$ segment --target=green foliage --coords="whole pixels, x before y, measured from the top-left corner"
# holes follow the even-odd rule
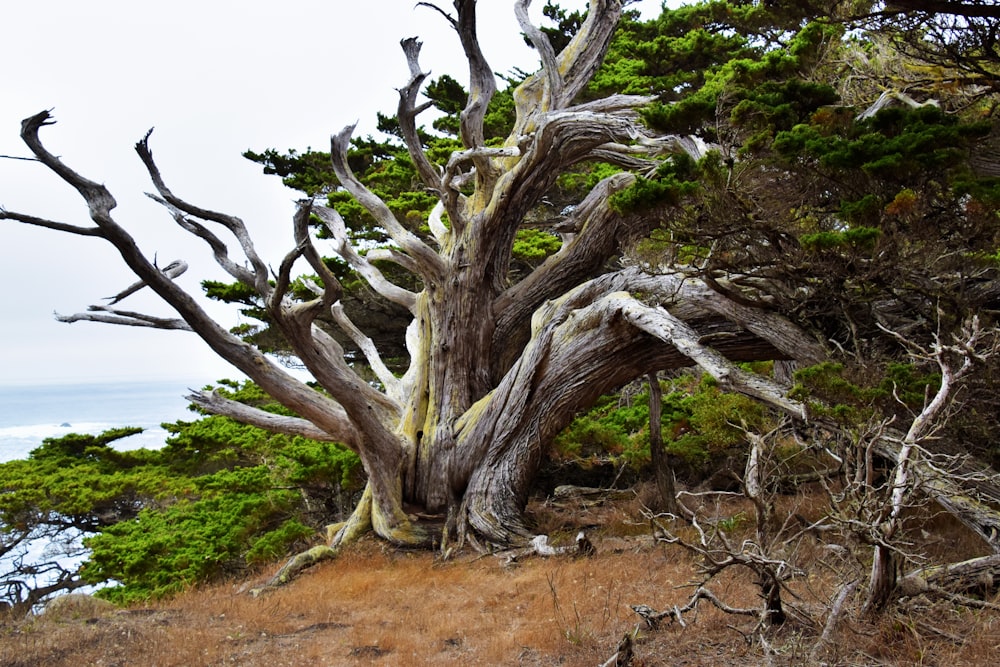
[[[829,86],[800,79],[801,74],[814,66],[825,42],[839,31],[829,24],[803,22],[803,15],[795,11],[769,11],[764,5],[718,2],[709,2],[666,11],[658,20],[645,24],[625,24],[609,54],[609,65],[594,79],[593,93],[623,88],[626,93],[658,94],[660,99],[645,110],[644,117],[649,125],[661,131],[686,134],[696,133],[714,140],[720,111],[725,110],[734,126],[748,125],[766,137],[773,126],[789,126],[815,109],[836,99],[836,94]]]
[[[259,558],[303,537],[301,530],[290,530],[301,523],[289,523],[289,517],[300,497],[295,489],[274,489],[270,470],[265,465],[223,471],[197,479],[194,499],[186,499],[162,509],[143,510],[134,520],[114,524],[84,542],[92,551],[82,572],[85,579],[95,582],[116,580],[122,585],[101,589],[102,596],[120,603],[159,597],[177,592],[192,584],[236,572]],[[258,547],[257,541],[267,540]]]
[[[97,530],[113,521],[133,517],[141,505],[157,503],[183,490],[185,483],[172,478],[156,454],[145,450],[117,451],[110,446],[114,441],[142,431],[130,428],[109,430],[97,436],[74,434],[55,439],[47,439],[25,459],[0,463],[0,531],[10,534],[48,526],[58,529],[72,526],[84,530]]]
[[[864,227],[858,227],[842,231],[824,231],[813,234],[803,234],[799,240],[804,249],[815,252],[843,248],[871,250],[882,232],[878,228]]]
[[[669,382],[662,382],[661,434],[668,453],[677,458],[696,479],[708,472],[713,464],[733,450],[738,450],[746,443],[743,428],[762,428],[767,417],[760,404],[744,396],[722,391],[708,375],[698,380],[688,377]],[[638,469],[649,463],[649,388],[634,393],[629,390],[627,402],[621,394],[605,396],[588,412],[577,417],[555,440],[556,455],[563,458],[582,459],[614,457]]]
[[[800,124],[786,131],[779,132],[774,141],[774,150],[785,156],[805,154],[819,159],[821,165],[834,170],[860,170],[872,176],[899,182],[927,173],[940,173],[961,164],[964,154],[961,148],[989,131],[988,126],[982,123],[963,123],[930,104],[913,109],[898,107],[885,108],[869,119],[854,124],[847,133],[829,134],[823,127],[812,124]]]
[[[592,189],[601,181],[621,171],[620,167],[606,163],[592,163],[583,168],[561,174],[558,180],[558,186],[561,190],[569,192],[588,192]]]
[[[637,212],[660,206],[676,206],[685,198],[698,192],[700,185],[695,179],[699,166],[691,157],[684,153],[671,156],[660,165],[652,178],[639,177],[632,186],[612,196],[610,202],[611,208],[619,212]]]
[[[115,450],[112,443],[140,429],[117,429],[95,436],[75,434],[46,441],[23,460],[0,464],[0,530],[6,536],[1,543],[31,532],[53,536],[70,529],[83,530],[90,553],[81,575],[91,583],[116,582],[116,586],[102,589],[100,595],[121,603],[172,594],[192,584],[242,572],[249,567],[277,558],[309,539],[342,508],[327,507],[338,488],[350,496],[364,484],[358,456],[340,445],[271,433],[215,415],[190,421],[164,425],[171,434],[162,450]],[[225,381],[217,389],[228,397],[280,415],[289,413],[254,384]]]
[[[544,230],[532,229],[523,229],[518,231],[512,250],[512,257],[533,264],[539,263],[547,257],[560,249],[562,244],[560,238]]]
[[[788,395],[794,399],[807,401],[813,414],[830,417],[847,426],[859,425],[879,415],[891,415],[902,410],[920,410],[928,392],[935,390],[940,383],[940,374],[935,370],[927,371],[911,363],[889,362],[882,367],[852,368],[837,362],[828,361],[797,370],[794,377],[796,384]]]

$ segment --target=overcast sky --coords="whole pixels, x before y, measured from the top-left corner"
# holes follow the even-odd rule
[[[0,14],[5,33],[0,41],[0,156],[24,156],[28,153],[18,137],[21,119],[50,108],[59,124],[41,130],[45,146],[82,175],[106,185],[119,202],[114,215],[162,265],[182,257],[192,266],[181,280],[195,291],[202,277],[222,277],[207,251],[179,230],[166,212],[141,194],[152,189],[132,146],[152,126],[151,149],[172,191],[194,204],[240,216],[247,222],[266,261],[276,266],[291,244],[290,221],[295,193],[240,156],[244,150],[327,148],[330,134],[359,120],[358,135],[373,132],[376,111],[393,112],[408,70],[398,44],[401,37],[418,36],[423,40],[422,69],[466,80],[466,70],[456,35],[438,14],[409,0],[240,0],[174,0],[157,4],[124,0],[50,0],[44,3],[4,2]],[[134,281],[107,243],[2,220],[0,232],[0,384],[172,379],[197,384],[240,374],[212,354],[194,334],[85,323],[60,324],[52,313],[76,313]],[[76,193],[37,163],[0,158],[0,207],[79,225],[89,224],[86,208]],[[479,5],[481,43],[494,71],[535,70],[538,59],[521,41],[511,0],[482,0]],[[135,296],[122,305],[163,314],[169,313],[153,299]],[[648,16],[656,15],[660,2],[647,0],[637,6]],[[227,327],[238,322],[234,313],[216,310]],[[583,8],[585,0],[564,0],[564,8]],[[536,0],[533,12],[539,20],[544,0]]]

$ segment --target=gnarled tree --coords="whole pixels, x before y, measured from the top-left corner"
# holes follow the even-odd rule
[[[264,353],[211,318],[195,298],[174,282],[176,267],[159,267],[112,215],[116,200],[106,188],[76,172],[43,145],[38,132],[54,120],[45,111],[23,121],[22,137],[38,160],[78,191],[87,204],[93,224],[76,225],[3,210],[0,217],[71,234],[100,237],[113,245],[136,276],[176,311],[178,318],[151,317],[111,303],[71,318],[192,331],[298,417],[277,417],[204,392],[192,398],[208,411],[266,428],[344,443],[359,454],[368,477],[365,495],[352,517],[332,538],[335,547],[370,529],[391,542],[404,545],[427,544],[439,537],[414,520],[411,507],[447,518],[447,536],[504,544],[526,542],[532,534],[521,518],[531,483],[550,439],[601,394],[652,371],[697,364],[732,387],[797,412],[773,382],[738,369],[733,362],[758,359],[819,360],[824,348],[778,314],[737,297],[718,280],[709,285],[678,267],[653,272],[615,262],[625,247],[656,225],[658,210],[624,211],[611,200],[672,154],[699,154],[696,141],[656,133],[641,122],[638,110],[653,98],[616,94],[580,103],[580,94],[601,64],[622,11],[620,0],[591,0],[585,22],[559,54],[528,17],[529,0],[514,3],[520,26],[541,57],[542,68],[515,91],[516,122],[503,143],[487,142],[483,122],[496,80],[477,42],[475,0],[455,0],[453,15],[442,11],[458,34],[469,63],[469,93],[460,117],[461,148],[438,164],[424,150],[416,119],[426,106],[417,100],[426,76],[418,62],[420,43],[412,38],[402,42],[411,78],[400,90],[398,126],[423,188],[439,200],[428,220],[401,219],[353,173],[347,157],[352,126],[332,137],[332,166],[341,187],[359,203],[392,240],[392,248],[362,254],[351,245],[342,215],[310,199],[300,202],[294,220],[296,244],[271,271],[239,218],[193,205],[171,192],[153,159],[147,136],[135,146],[152,179],[160,202],[181,228],[208,244],[220,266],[263,304],[269,319],[322,390],[296,379]],[[561,222],[562,247],[535,268],[511,281],[511,255],[516,233],[563,172],[593,160],[616,165],[621,171],[598,182]],[[413,316],[405,335],[409,362],[404,374],[392,374],[372,342],[339,306],[344,290],[323,254],[334,253],[384,297]],[[329,320],[363,352],[379,383],[370,383],[355,371],[326,324]],[[305,282],[313,298],[293,299],[293,272],[303,261],[318,278]],[[415,277],[416,289],[398,285],[376,266],[375,259],[389,261]],[[333,247],[313,238],[310,225],[319,220]],[[243,257],[231,256],[231,236]]]

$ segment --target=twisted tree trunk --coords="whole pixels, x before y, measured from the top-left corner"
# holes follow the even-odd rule
[[[675,152],[700,157],[697,143],[682,137],[658,136],[641,122],[638,110],[652,98],[622,94],[578,104],[577,99],[601,63],[622,10],[620,0],[591,0],[584,25],[559,55],[528,17],[529,0],[518,0],[515,9],[523,31],[539,54],[543,68],[515,90],[516,122],[503,144],[487,144],[482,124],[495,89],[495,78],[478,45],[474,0],[455,0],[451,21],[468,59],[470,89],[459,133],[464,146],[438,164],[424,152],[416,118],[427,107],[416,101],[426,76],[419,66],[420,43],[413,38],[401,42],[410,72],[396,111],[402,136],[423,189],[440,200],[427,221],[402,220],[352,172],[348,158],[353,126],[331,138],[332,167],[340,185],[392,240],[392,247],[363,253],[351,245],[346,223],[334,209],[303,200],[293,220],[295,246],[270,266],[258,252],[242,219],[190,204],[167,188],[144,137],[136,146],[162,204],[181,229],[207,244],[220,268],[255,293],[268,317],[315,382],[300,382],[261,351],[212,319],[198,301],[175,282],[179,265],[161,269],[112,215],[116,200],[104,186],[77,173],[43,146],[38,131],[53,122],[47,111],[24,120],[21,136],[39,161],[82,195],[94,225],[74,225],[0,209],[0,217],[65,233],[97,237],[114,246],[133,273],[176,312],[177,317],[159,317],[124,309],[118,302],[97,306],[70,319],[191,331],[298,417],[277,417],[201,391],[191,398],[206,410],[274,430],[342,443],[359,454],[369,480],[361,504],[330,540],[335,549],[369,530],[398,545],[431,544],[438,536],[414,520],[417,513],[445,514],[452,533],[503,544],[524,542],[531,534],[521,517],[533,479],[552,437],[601,395],[651,371],[697,365],[727,386],[803,418],[806,410],[773,381],[738,368],[736,361],[783,359],[813,363],[825,358],[824,347],[780,315],[727,297],[739,288],[706,284],[680,266],[653,273],[619,264],[626,245],[660,222],[666,211],[621,213],[609,200]],[[561,222],[562,248],[513,285],[510,268],[515,236],[561,174],[584,162],[614,163],[625,170],[598,183]],[[344,290],[310,232],[311,215],[323,221],[332,252],[378,293],[413,317],[404,340],[410,363],[402,377],[390,372],[371,340],[350,320],[341,304]],[[380,383],[377,388],[354,370],[337,340],[317,320],[327,316],[361,350]],[[376,260],[388,260],[413,276],[419,292],[394,284],[377,268]],[[293,297],[293,271],[304,262],[316,278],[303,283],[314,293],[308,301]]]

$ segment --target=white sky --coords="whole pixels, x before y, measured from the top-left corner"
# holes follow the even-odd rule
[[[51,0],[43,3],[3,2],[0,13],[4,34],[0,42],[0,155],[27,156],[18,134],[21,119],[50,108],[58,124],[41,130],[45,146],[84,176],[107,185],[119,203],[113,214],[162,265],[182,257],[192,266],[181,280],[195,292],[202,277],[223,278],[206,249],[177,227],[162,208],[142,196],[152,188],[132,145],[155,125],[150,145],[167,183],[176,194],[197,205],[240,216],[248,223],[263,257],[275,267],[291,245],[290,221],[295,194],[240,155],[245,150],[327,148],[330,134],[359,120],[358,136],[374,131],[375,112],[392,113],[408,73],[398,40],[417,35],[425,42],[420,64],[434,76],[447,73],[464,82],[468,74],[457,37],[438,14],[409,0],[173,0],[154,4],[129,0]],[[61,324],[52,315],[79,312],[134,281],[107,242],[0,220],[0,384],[173,379],[194,385],[240,374],[219,359],[193,334],[88,323]],[[38,163],[0,159],[0,207],[74,224],[91,224],[79,195]],[[494,71],[506,72],[515,66],[533,72],[537,60],[520,38],[511,0],[480,0],[480,42]],[[122,304],[145,312],[169,313],[153,299],[134,296]],[[658,13],[660,2],[647,0],[636,6],[648,17]],[[236,314],[216,307],[222,324],[236,324]],[[583,8],[585,0],[564,0],[565,8]],[[536,0],[533,12],[538,20],[545,0]]]

